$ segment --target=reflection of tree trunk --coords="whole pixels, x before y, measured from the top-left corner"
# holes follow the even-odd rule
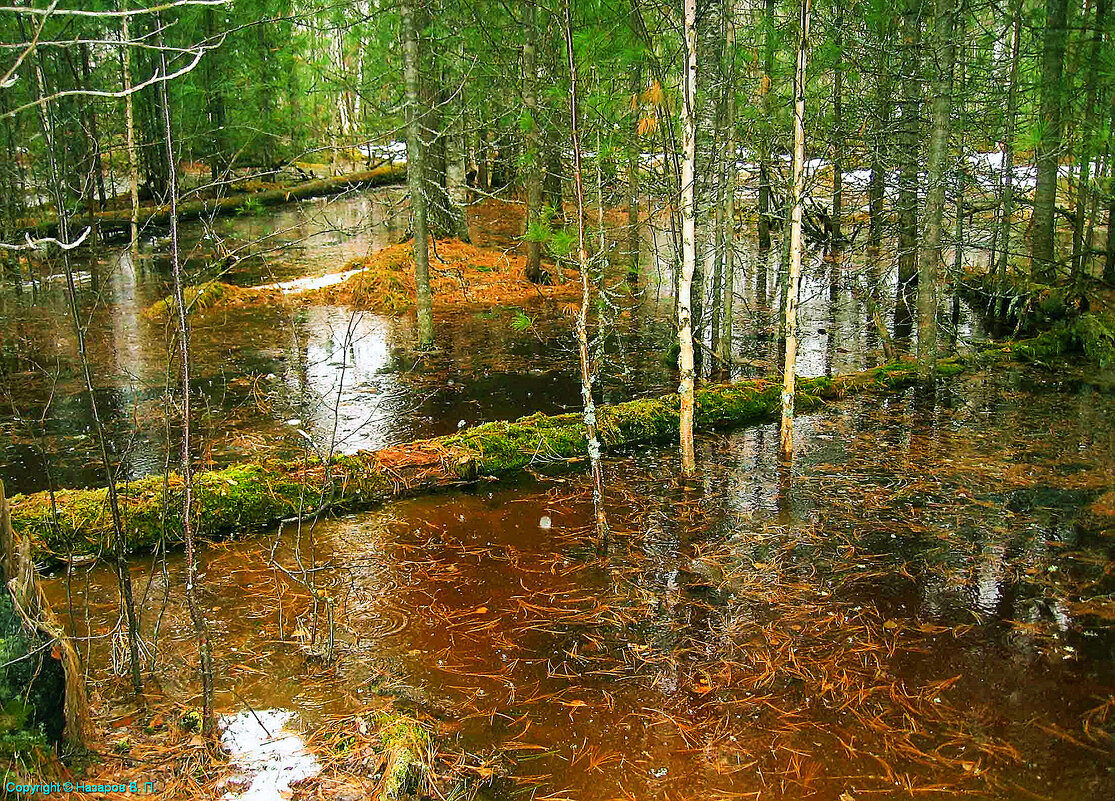
[[[1054,240],[1058,169],[1062,146],[1062,110],[1063,76],[1068,0],[1046,0],[1046,26],[1044,31],[1039,112],[1041,134],[1036,153],[1037,176],[1031,225],[1032,274],[1037,278],[1052,279],[1055,268],[1055,253]]]
[[[952,92],[952,76],[955,51],[953,36],[955,0],[936,0],[933,37],[934,63],[932,117],[927,169],[927,191],[925,207],[925,225],[918,257],[918,331],[917,348],[918,376],[924,381],[932,381],[936,372],[938,328],[937,323],[939,270],[945,197],[945,166],[949,141]]]
[[[795,376],[797,349],[797,299],[799,291],[803,250],[802,229],[804,186],[805,135],[804,128],[806,67],[810,14],[810,0],[802,0],[799,35],[794,80],[793,135],[794,145],[792,172],[792,200],[790,224],[788,281],[784,304],[786,337],[780,431],[780,453],[783,459],[792,459]]]
[[[865,304],[870,319],[884,349],[884,355],[887,362],[895,361],[897,357],[897,352],[890,334],[885,323],[878,297],[877,285],[873,287],[869,286],[866,290],[862,290],[857,282],[853,279],[851,286],[854,295]]]

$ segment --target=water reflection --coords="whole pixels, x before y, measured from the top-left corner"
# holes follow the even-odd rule
[[[1111,694],[1113,632],[1109,613],[1111,544],[1086,509],[1098,494],[1110,490],[1115,399],[1090,393],[1080,396],[999,373],[974,376],[928,406],[911,392],[886,402],[867,396],[801,420],[802,453],[791,476],[778,460],[775,428],[765,426],[703,441],[701,484],[679,486],[673,449],[658,449],[607,462],[613,548],[602,557],[592,545],[592,496],[580,471],[397,503],[384,510],[286,532],[273,549],[271,538],[215,546],[206,553],[205,604],[214,618],[223,684],[254,705],[294,708],[308,718],[358,707],[376,691],[436,715],[472,750],[500,748],[512,781],[579,798],[765,795],[792,798],[907,792],[1044,795],[1067,799],[1106,797],[1113,778],[1094,751],[1105,748],[1103,703]],[[165,688],[184,696],[195,688],[181,658],[191,653],[188,618],[180,601],[181,564],[174,558],[157,675]],[[341,660],[327,671],[304,661],[311,606],[302,582],[310,578],[336,601]],[[111,570],[94,569],[87,590],[73,582],[79,632],[87,602],[94,633],[111,630],[117,615]],[[109,642],[91,641],[91,665],[106,665]],[[344,355],[344,333],[334,320],[335,360]],[[65,609],[61,579],[49,591]],[[159,602],[151,600],[145,619],[151,627]],[[270,566],[271,552],[289,575]],[[135,565],[137,584],[149,568]],[[226,688],[223,703],[240,704]]]
[[[345,309],[268,303],[222,309],[195,319],[191,342],[200,440],[192,446],[206,467],[272,452],[283,454],[311,442],[315,450],[347,452],[451,432],[461,424],[511,418],[534,411],[553,413],[577,407],[579,384],[569,318],[553,307],[495,308],[457,314],[440,323],[438,352],[419,359],[407,354],[415,340],[410,316],[353,315]],[[86,271],[98,278],[83,288],[82,306],[89,319],[89,346],[106,422],[125,479],[162,471],[170,459],[177,428],[175,404],[164,400],[167,386],[175,386],[172,330],[142,311],[169,292],[166,238],[160,233],[145,239],[135,258],[125,246],[89,257]],[[87,436],[88,411],[61,399],[80,393],[76,348],[62,293],[48,287],[34,297],[0,294],[0,318],[6,323],[0,345],[9,402],[0,417],[0,435],[7,453],[0,474],[17,491],[46,489],[48,460],[57,486],[97,486],[96,452]],[[385,188],[183,225],[183,250],[190,282],[210,278],[253,285],[339,271],[350,260],[395,242],[404,234],[403,189]],[[598,401],[609,403],[672,389],[677,383],[669,350],[674,339],[670,233],[647,227],[643,278],[635,298],[617,299],[612,324],[600,341]],[[867,312],[850,288],[863,272],[885,268],[861,264],[852,253],[840,262],[811,258],[803,278],[798,371],[803,375],[832,375],[861,369],[880,360]],[[762,256],[742,237],[737,243],[731,379],[771,373],[779,367],[778,285],[779,248]],[[521,310],[535,321],[527,332],[516,331],[512,322]],[[961,316],[964,336],[978,336],[966,308]]]

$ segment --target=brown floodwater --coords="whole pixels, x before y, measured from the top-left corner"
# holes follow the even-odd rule
[[[299,452],[308,442],[320,453],[357,451],[455,431],[458,426],[578,407],[580,387],[570,319],[550,306],[495,307],[454,314],[439,324],[437,354],[415,359],[413,317],[357,313],[335,306],[260,305],[224,308],[194,318],[192,333],[195,453],[200,465],[214,467],[269,453]],[[167,326],[142,312],[170,292],[167,236],[158,229],[146,234],[137,260],[124,245],[108,243],[76,262],[99,411],[106,426],[110,451],[124,480],[162,472],[176,459],[178,420],[166,387],[176,385]],[[56,278],[21,294],[0,290],[0,476],[11,493],[104,484],[88,399],[81,381],[76,345],[57,263],[45,263],[39,270]],[[182,238],[189,283],[216,277],[245,286],[339,272],[350,261],[400,240],[406,228],[402,189],[383,188],[184,225]],[[669,236],[649,225],[643,236],[642,281],[634,293],[620,285],[610,288],[607,331],[596,391],[600,403],[669,391],[678,380],[666,354],[673,340]],[[879,345],[864,308],[851,289],[871,267],[851,260],[837,265],[815,257],[808,263],[801,293],[799,374],[840,374],[864,368],[879,359]],[[733,377],[770,373],[777,359],[777,253],[762,261],[751,243],[741,239],[737,261]],[[475,218],[473,240],[486,247],[512,247],[513,220],[483,231]],[[966,306],[956,333],[964,341],[982,334]],[[515,328],[522,312],[534,321],[525,332]]]
[[[290,708],[311,728],[380,697],[431,719],[445,742],[492,761],[496,798],[817,798],[1054,798],[1066,801],[1115,797],[1115,646],[1112,563],[1115,474],[1115,399],[1108,388],[1072,375],[1031,369],[979,373],[939,387],[935,399],[906,394],[852,399],[798,421],[800,453],[791,470],[777,460],[777,429],[768,424],[700,440],[700,479],[682,486],[672,448],[645,448],[606,460],[609,542],[595,539],[589,487],[581,467],[540,466],[520,480],[392,503],[378,510],[209,546],[202,552],[202,596],[216,652],[220,707]],[[182,560],[174,555],[132,563],[154,675],[164,691],[186,702],[196,697],[189,621],[182,602]],[[49,580],[48,594],[79,635],[93,676],[110,698],[124,685],[108,669],[121,642],[112,570],[98,566]],[[333,618],[311,605],[309,589],[331,600]],[[331,634],[335,661],[320,660]]]

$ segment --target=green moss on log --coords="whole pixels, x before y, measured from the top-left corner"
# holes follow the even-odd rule
[[[384,165],[375,169],[350,173],[345,175],[308,181],[285,187],[248,193],[236,193],[224,197],[180,202],[177,207],[180,221],[216,215],[232,214],[240,211],[248,204],[259,206],[270,206],[308,198],[331,195],[355,188],[382,186],[402,182],[406,175],[406,164]],[[130,226],[131,212],[128,208],[95,212],[91,218],[85,217],[71,221],[73,227],[96,223],[102,230]],[[152,207],[146,206],[140,209],[139,222],[141,226],[150,223],[163,224],[169,221],[169,205]],[[57,220],[49,219],[26,229],[35,235],[56,233]]]
[[[381,450],[336,457],[328,464],[293,465],[274,462],[245,463],[197,475],[195,485],[197,530],[201,537],[220,538],[274,525],[277,521],[323,508],[346,510],[366,508],[389,499],[469,482],[484,476],[506,477],[530,465],[581,458],[587,451],[580,414],[532,415],[518,420],[486,423],[455,434]],[[39,558],[54,559],[99,552],[111,538],[111,524],[104,489],[57,491],[58,519],[52,516],[50,499],[45,492],[11,499],[14,529],[30,537]],[[180,537],[181,479],[173,474],[165,481],[158,475],[121,485],[120,500],[128,549],[147,550],[164,537],[173,542]],[[679,414],[676,394],[600,407],[596,411],[599,436],[606,451],[676,440]],[[696,427],[704,431],[742,426],[776,418],[780,408],[781,385],[766,379],[703,388],[696,392]],[[799,381],[795,401],[798,412],[808,412],[828,401],[863,392],[897,390],[917,383],[915,363],[906,361],[836,378],[814,378]],[[998,360],[1049,347],[1047,343],[1023,343],[989,349],[980,361]],[[968,362],[955,358],[939,362],[938,375],[952,376],[966,369]]]

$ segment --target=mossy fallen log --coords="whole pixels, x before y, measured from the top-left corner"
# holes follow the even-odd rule
[[[366,508],[396,497],[515,474],[529,465],[583,458],[587,451],[580,414],[532,415],[515,421],[491,422],[453,434],[376,451],[337,456],[327,464],[293,465],[271,461],[240,464],[195,476],[198,534],[210,538],[227,537],[326,508],[336,512]],[[56,518],[47,492],[12,498],[11,519],[17,531],[30,537],[39,558],[50,560],[97,553],[112,539],[104,489],[56,491]],[[165,536],[173,541],[180,535],[181,478],[173,474],[164,482],[163,476],[151,476],[120,486],[119,499],[129,550],[148,549]],[[597,408],[597,426],[604,449],[613,452],[634,446],[677,440],[678,397],[668,395]],[[765,379],[703,388],[697,391],[696,427],[702,431],[739,427],[775,418],[780,407],[781,384]],[[795,402],[799,412],[809,412],[826,401],[869,391],[892,391],[916,383],[914,362],[900,362],[846,376],[800,380]],[[937,370],[942,377],[958,374],[977,361],[1008,359],[1021,353],[1032,358],[1053,352],[1060,343],[1000,345],[969,361],[956,358],[940,362]]]
[[[349,189],[381,186],[403,182],[406,174],[406,164],[395,164],[333,177],[318,179],[283,187],[253,192],[235,193],[223,197],[183,201],[178,204],[178,215],[180,220],[235,213],[251,206],[270,206],[308,198],[337,194]],[[71,221],[71,228],[79,230],[82,226],[96,224],[102,231],[130,226],[131,208],[100,211]],[[139,211],[139,224],[164,224],[169,221],[170,205],[142,206]],[[33,234],[42,235],[55,233],[57,220],[49,219],[28,228]]]

